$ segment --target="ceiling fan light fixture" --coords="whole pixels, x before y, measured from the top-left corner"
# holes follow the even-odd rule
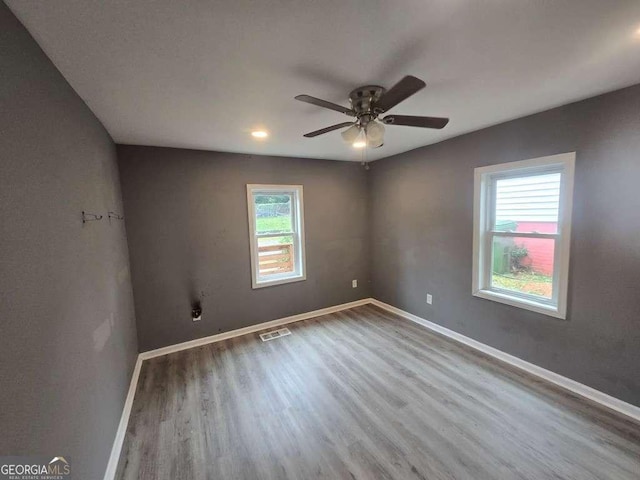
[[[385,129],[382,123],[375,121],[371,121],[366,128],[366,132],[367,138],[372,140],[376,140],[380,139],[384,137]]]
[[[382,138],[380,138],[375,140],[371,139],[368,139],[367,142],[367,146],[371,148],[378,148],[384,145],[384,139]]]
[[[365,129],[360,128],[358,136],[356,137],[352,143],[352,146],[357,149],[361,149],[366,147],[367,145],[367,139]]]
[[[345,131],[341,133],[341,135],[344,141],[348,143],[354,143],[360,134],[360,129],[359,125],[355,124],[354,124],[346,130]]]
[[[378,148],[382,146],[384,142],[385,129],[383,124],[374,120],[368,123],[365,129],[366,134],[367,146],[371,148]]]

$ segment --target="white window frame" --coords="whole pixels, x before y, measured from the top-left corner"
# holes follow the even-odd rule
[[[474,169],[474,214],[472,294],[478,297],[518,307],[562,319],[566,319],[570,247],[575,161],[575,151],[562,154],[478,168]],[[501,236],[506,236],[555,239],[552,299],[548,300],[491,286],[492,245],[495,232],[492,227],[495,208],[495,188],[494,183],[496,179],[550,173],[561,173],[558,228],[557,233],[517,233],[499,232]]]
[[[277,185],[247,184],[247,190],[248,224],[249,222],[252,283],[254,289],[306,280],[306,267],[304,222],[303,185]],[[258,239],[263,238],[283,236],[282,233],[272,234],[258,234],[256,230],[254,194],[285,195],[292,195],[292,232],[284,234],[293,236],[294,247],[294,271],[285,273],[270,275],[266,277],[260,277],[258,265]]]

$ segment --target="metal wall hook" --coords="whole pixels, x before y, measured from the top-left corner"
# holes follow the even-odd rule
[[[97,221],[102,219],[104,217],[101,215],[94,214],[90,213],[86,213],[85,211],[82,211],[82,220],[83,224],[92,221]]]
[[[120,220],[124,220],[124,216],[123,216],[111,211],[109,211],[108,214],[108,218],[110,219],[112,218]]]

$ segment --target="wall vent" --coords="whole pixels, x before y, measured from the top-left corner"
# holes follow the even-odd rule
[[[263,342],[286,336],[291,334],[290,330],[287,328],[282,328],[277,330],[260,334],[260,338],[261,338]]]

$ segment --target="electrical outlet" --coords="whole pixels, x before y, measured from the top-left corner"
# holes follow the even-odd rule
[[[431,305],[432,303],[432,295],[427,293],[426,302],[427,304]]]
[[[352,288],[357,288],[358,285],[357,280],[358,279],[354,279],[353,281],[352,279]]]

